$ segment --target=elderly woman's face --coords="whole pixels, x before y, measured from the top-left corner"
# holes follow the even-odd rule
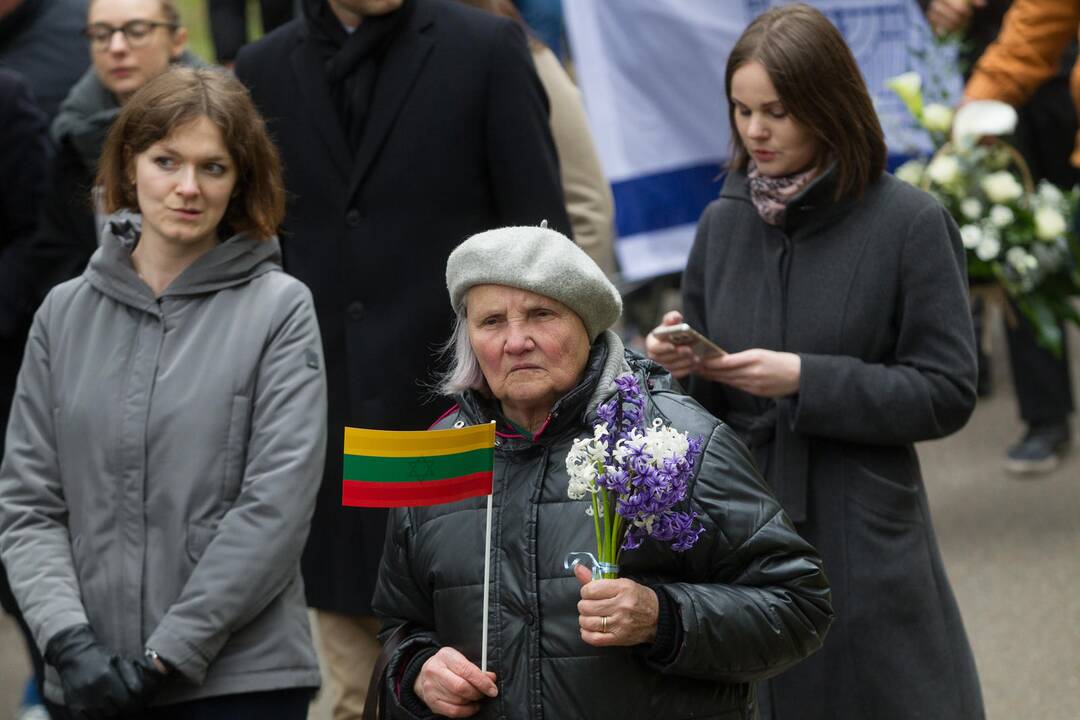
[[[512,419],[515,412],[530,413],[549,410],[556,401],[579,382],[588,358],[590,343],[584,324],[577,314],[558,301],[524,290],[498,285],[480,285],[469,289],[466,300],[469,338],[489,388]]]

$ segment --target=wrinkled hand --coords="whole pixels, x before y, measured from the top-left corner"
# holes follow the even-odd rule
[[[727,384],[754,395],[773,398],[786,396],[798,392],[801,373],[801,359],[797,354],[759,349],[751,349],[704,360],[697,367],[698,374],[712,381]]]
[[[79,625],[64,629],[51,638],[46,647],[45,658],[59,673],[64,693],[64,704],[76,715],[92,720],[113,717],[136,703],[136,699],[126,683],[118,666],[120,659],[100,644],[89,625]]]
[[[496,697],[498,693],[494,672],[485,673],[458,651],[449,647],[443,647],[424,663],[414,685],[414,692],[434,714],[453,718],[473,716],[480,708],[479,701],[486,697]]]
[[[659,603],[655,591],[629,579],[599,579],[593,582],[591,570],[579,564],[573,570],[581,585],[580,593],[581,599],[578,603],[580,634],[585,643],[598,647],[611,646],[631,646],[654,641],[656,636],[659,613]]]
[[[931,0],[926,10],[927,21],[938,36],[966,30],[971,21],[976,8],[984,8],[987,0]]]
[[[668,341],[659,338],[651,331],[646,338],[645,345],[647,356],[667,369],[673,377],[680,379],[685,377],[693,371],[699,361],[689,346],[678,346]],[[668,326],[683,323],[683,316],[677,311],[670,311],[664,315],[660,326]]]

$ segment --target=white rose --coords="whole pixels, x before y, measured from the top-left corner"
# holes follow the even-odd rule
[[[894,92],[901,99],[912,116],[919,118],[923,112],[921,88],[921,76],[915,72],[907,72],[887,80],[886,86]]]
[[[1030,254],[1020,247],[1012,247],[1006,253],[1006,260],[1019,274],[1023,275],[1038,269],[1038,262],[1034,256]]]
[[[1003,228],[1013,223],[1015,219],[1015,215],[1011,209],[1002,205],[994,205],[990,211],[990,219],[993,224],[999,228]]]
[[[1001,247],[1000,241],[996,238],[991,236],[985,236],[975,249],[975,254],[980,260],[987,261],[994,260],[1000,251]]]
[[[1066,232],[1067,226],[1066,221],[1062,214],[1050,207],[1043,206],[1036,209],[1034,216],[1036,235],[1040,240],[1049,241],[1053,240],[1062,235]]]
[[[923,109],[921,123],[926,130],[936,133],[948,133],[952,125],[954,114],[951,108],[939,103],[930,103]]]
[[[997,203],[1009,202],[1018,198],[1023,194],[1024,190],[1013,174],[1007,171],[999,171],[985,176],[980,183],[982,189],[991,201]]]
[[[917,186],[921,184],[923,175],[926,169],[926,165],[922,161],[916,160],[910,160],[897,168],[894,174],[900,180],[911,185]]]
[[[959,229],[964,247],[968,249],[974,249],[979,245],[983,238],[983,234],[980,228],[976,225],[970,224],[966,224]]]
[[[1038,195],[1040,200],[1047,204],[1059,205],[1064,201],[1064,196],[1060,189],[1048,181],[1043,180],[1038,187]]]
[[[982,203],[975,198],[967,198],[961,202],[960,207],[961,211],[966,218],[970,220],[976,220],[982,216],[983,208]]]
[[[958,179],[960,175],[960,165],[957,159],[951,155],[938,155],[930,164],[927,169],[929,176],[933,182],[939,185],[946,185],[951,183]]]

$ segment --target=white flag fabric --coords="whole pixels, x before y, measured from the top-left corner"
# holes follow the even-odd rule
[[[624,281],[633,281],[683,270],[697,220],[705,206],[717,196],[730,141],[724,85],[724,69],[731,47],[752,18],[779,2],[775,0],[563,0],[563,5],[575,66],[598,152],[615,197],[617,230],[616,253]],[[885,86],[886,79],[912,69],[935,76],[947,101],[960,91],[960,79],[953,62],[934,47],[916,0],[811,0],[843,33],[863,71],[885,128],[891,155],[900,156],[928,149],[927,141],[911,124],[901,104]],[[949,68],[943,79],[940,67]]]

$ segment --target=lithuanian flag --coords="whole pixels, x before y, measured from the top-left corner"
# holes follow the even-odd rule
[[[345,427],[342,502],[344,506],[369,507],[396,507],[434,505],[492,493],[493,452],[495,435],[494,423],[456,429],[427,431],[384,431]]]

